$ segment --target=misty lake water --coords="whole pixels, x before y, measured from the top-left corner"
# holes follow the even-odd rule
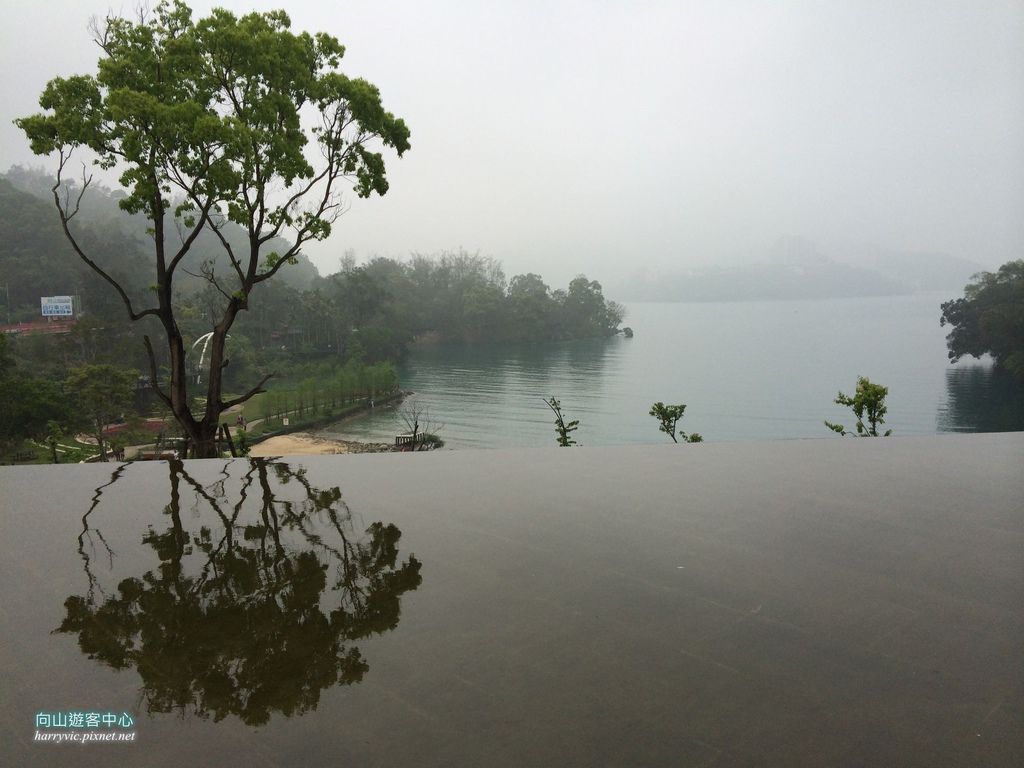
[[[966,359],[953,366],[948,362],[939,305],[951,296],[943,293],[894,297],[782,302],[684,303],[630,303],[626,320],[636,336],[577,342],[524,345],[443,345],[415,347],[401,370],[401,383],[442,427],[439,432],[450,448],[530,447],[554,445],[553,417],[541,399],[557,396],[567,417],[581,421],[575,436],[580,444],[593,446],[668,441],[648,412],[653,401],[688,404],[680,428],[701,433],[709,441],[828,437],[823,418],[853,427],[852,413],[833,403],[837,390],[851,393],[860,375],[889,387],[887,426],[899,435],[1024,429],[1024,395],[991,373],[991,362]],[[392,406],[323,429],[323,435],[354,439],[390,441],[406,428]]]

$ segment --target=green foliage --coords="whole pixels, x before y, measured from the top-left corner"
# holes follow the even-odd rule
[[[683,442],[694,443],[703,442],[703,437],[697,433],[687,434],[681,430],[676,429],[677,423],[683,416],[686,408],[686,404],[666,405],[660,401],[653,404],[648,415],[656,418],[659,422],[659,430],[667,434],[677,444],[681,438]]]
[[[249,456],[251,451],[252,446],[249,443],[247,431],[244,429],[240,429],[236,431],[234,439],[237,455],[243,457]]]
[[[55,181],[44,174],[13,167],[0,182],[0,241],[3,245],[3,256],[0,260],[0,283],[7,288],[0,300],[6,302],[8,290],[11,305],[7,308],[13,323],[38,319],[40,295],[74,295],[82,297],[90,313],[121,318],[124,311],[123,305],[107,284],[74,254],[54,213],[51,187]],[[83,206],[82,213],[75,220],[78,234],[83,244],[104,253],[103,265],[120,278],[132,295],[137,295],[146,283],[140,245],[127,226],[129,219],[116,210],[116,203],[108,200],[114,208],[111,217],[99,202],[107,194],[98,188],[90,201],[96,206]],[[43,191],[47,197],[37,197]]]
[[[138,371],[121,369],[110,365],[85,365],[72,370],[64,383],[65,391],[71,394],[77,414],[83,425],[97,441],[104,461],[106,460],[106,442],[104,434],[106,427],[123,415],[131,407],[138,378]]]
[[[418,443],[430,449],[439,449],[445,446],[445,441],[437,434],[433,432],[425,432],[420,435]]]
[[[409,148],[409,132],[403,121],[383,110],[377,89],[365,80],[349,78],[336,70],[345,50],[335,38],[325,34],[291,33],[289,16],[281,12],[252,13],[239,17],[221,8],[197,22],[182,0],[160,3],[144,23],[109,16],[99,42],[104,53],[96,74],[51,79],[39,100],[45,112],[16,120],[31,141],[33,152],[44,155],[85,146],[97,153],[100,166],[121,170],[120,182],[129,191],[119,204],[129,213],[151,212],[154,195],[168,195],[182,177],[196,180],[189,190],[224,203],[229,219],[243,225],[250,223],[252,199],[241,196],[245,191],[263,196],[269,185],[314,179],[316,172],[304,153],[310,135],[302,129],[300,112],[307,104],[325,117],[325,124],[309,131],[340,174],[356,178],[356,193],[363,197],[388,190],[382,158],[365,146],[365,136],[375,136],[401,154]],[[299,211],[285,200],[260,212],[268,223],[318,229],[315,240],[328,236],[321,212]],[[188,196],[177,206],[178,214],[195,211],[196,200]],[[352,141],[341,123],[349,121],[360,130]]]
[[[824,423],[831,430],[841,435],[856,435],[866,437],[879,437],[878,426],[884,423],[887,410],[885,399],[888,393],[888,388],[871,382],[865,377],[859,377],[854,396],[849,396],[839,392],[834,402],[839,405],[851,407],[856,418],[856,433],[847,431],[843,425],[826,421]],[[881,436],[890,436],[893,430],[889,429]]]
[[[47,422],[46,433],[46,441],[51,453],[52,463],[57,464],[59,461],[57,448],[58,444],[65,436],[62,426],[59,422],[52,420]]]
[[[10,341],[6,334],[0,333],[0,453],[12,453],[23,440],[45,437],[52,421],[65,427],[72,419],[69,405],[58,385],[52,381],[26,376],[18,366],[12,353]]]
[[[568,290],[560,300],[563,316],[564,329],[571,338],[578,338],[592,335],[595,328],[607,333],[613,333],[623,318],[623,311],[620,305],[605,302],[601,286],[597,281],[590,281],[582,274],[571,281]]]
[[[15,361],[10,350],[8,336],[4,333],[0,333],[0,380],[5,379],[14,373]]]
[[[265,420],[265,430],[270,431],[282,427],[282,418],[287,417],[294,423],[319,420],[340,412],[355,403],[364,402],[369,399],[392,395],[397,391],[399,382],[396,370],[390,362],[368,365],[351,362],[342,367],[334,370],[320,366],[311,368],[314,374],[290,386],[275,386],[259,396],[254,413],[247,416],[250,420],[257,417]],[[233,420],[227,417],[226,422],[231,424]]]
[[[578,428],[579,421],[577,420],[566,422],[562,414],[560,402],[555,398],[551,396],[550,400],[544,400],[545,404],[551,409],[555,416],[556,441],[560,447],[569,447],[577,444],[570,434]]]
[[[370,361],[387,356],[397,360],[404,354],[407,343],[415,337],[426,336],[450,342],[537,342],[612,336],[624,312],[620,306],[604,299],[598,283],[577,277],[568,291],[552,291],[537,274],[517,275],[507,284],[500,264],[493,259],[461,251],[436,257],[416,256],[406,263],[380,257],[361,267],[353,266],[318,283],[315,296],[308,296],[306,327],[325,327],[325,337],[335,337],[338,350],[360,350]]]
[[[282,11],[237,16],[222,8],[197,21],[182,0],[165,0],[136,21],[111,15],[98,27],[96,42],[104,52],[95,74],[51,79],[38,101],[43,112],[16,120],[38,155],[58,155],[58,174],[52,193],[64,234],[80,259],[113,289],[133,321],[158,318],[171,375],[165,390],[154,374],[153,388],[193,442],[197,455],[214,455],[213,433],[221,411],[262,391],[262,383],[229,402],[221,398],[225,340],[238,314],[248,309],[253,290],[296,262],[304,242],[326,239],[339,212],[338,186],[350,182],[360,198],[389,189],[382,155],[370,148],[379,144],[401,155],[410,148],[408,126],[383,108],[376,86],[338,71],[344,49],[332,35],[290,32],[290,18]],[[117,202],[122,211],[144,217],[151,232],[155,296],[133,297],[122,280],[91,257],[101,251],[82,239],[76,220],[91,178],[84,173],[80,189],[72,189],[61,176],[74,151],[90,149],[101,168],[116,171],[125,192]],[[196,278],[205,282],[213,301],[205,318],[213,333],[204,414],[193,414],[173,277],[198,239],[204,234],[223,246],[222,271],[215,262],[201,261]],[[233,246],[224,230],[229,222],[245,235],[239,247]],[[147,338],[151,368],[159,364]]]
[[[996,273],[984,272],[974,276],[973,282],[965,286],[964,297],[943,303],[940,324],[953,326],[947,337],[950,360],[955,362],[965,355],[979,357],[989,352],[1001,368],[1009,372],[1020,382],[1024,382],[1024,259],[1004,263]]]

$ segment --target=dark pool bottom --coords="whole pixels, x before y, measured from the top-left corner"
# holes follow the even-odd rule
[[[6,535],[0,556],[0,765],[485,766],[1020,766],[1024,755],[1024,434],[937,437],[388,455],[4,469],[0,472],[0,518]],[[43,741],[35,735],[95,733],[135,733],[132,741]],[[132,724],[56,725],[75,713],[129,715]]]

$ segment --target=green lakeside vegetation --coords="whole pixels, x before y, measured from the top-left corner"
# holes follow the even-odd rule
[[[224,370],[224,400],[239,396],[256,380],[274,372],[265,388],[235,408],[218,414],[218,422],[235,429],[239,412],[246,422],[248,442],[281,429],[287,415],[290,429],[332,421],[366,408],[370,399],[394,394],[399,385],[396,368],[414,342],[488,343],[585,339],[614,334],[624,314],[620,306],[604,298],[600,284],[580,275],[565,290],[551,290],[538,275],[518,275],[508,282],[497,260],[460,251],[402,261],[379,258],[359,267],[347,256],[339,272],[322,278],[304,256],[261,289],[260,302],[238,316],[226,345],[230,363]],[[2,385],[9,396],[0,410],[0,462],[52,462],[48,422],[61,431],[59,461],[75,461],[101,454],[97,436],[117,421],[121,430],[104,441],[102,452],[183,435],[166,406],[151,391],[143,334],[160,332],[151,318],[130,324],[115,291],[80,261],[62,235],[51,201],[43,199],[54,182],[40,171],[14,169],[0,181],[0,231],[10,246],[0,259],[1,321],[39,322],[39,296],[74,294],[80,314],[62,334],[4,334]],[[144,219],[119,211],[113,191],[91,188],[77,226],[104,253],[110,271],[141,298],[151,267],[145,262]],[[174,304],[186,349],[207,332],[221,296],[208,282],[185,279],[176,289]],[[115,407],[88,420],[73,394],[78,385],[71,372],[86,366],[101,366],[91,402]],[[191,396],[197,409],[203,408],[205,370],[198,367],[201,346],[187,356]],[[203,263],[218,260],[212,243],[204,243],[191,258]],[[170,374],[157,350],[158,377],[165,382]],[[97,444],[77,442],[75,434],[89,433]],[[156,430],[144,420],[164,419],[165,428]],[[104,369],[118,392],[104,386]],[[240,230],[228,223],[224,229],[240,238]],[[109,376],[114,368],[125,376]]]
[[[877,428],[886,422],[884,417],[887,412],[885,400],[888,394],[888,387],[873,383],[866,377],[858,377],[855,394],[851,396],[839,391],[834,402],[839,405],[848,406],[856,417],[855,431],[848,430],[841,424],[824,421],[825,427],[842,436],[859,436],[866,437],[891,436],[892,430],[886,430],[881,436]]]
[[[948,336],[949,359],[954,362],[965,356],[980,357],[985,354],[991,355],[1000,371],[1014,378],[1018,384],[1024,385],[1024,259],[1006,262],[995,272],[980,272],[965,288],[963,297],[943,303],[940,324],[952,327]]]
[[[654,403],[648,414],[659,421],[658,429],[668,435],[675,444],[681,440],[685,443],[692,443],[703,442],[703,437],[698,433],[688,434],[676,427],[684,414],[687,406],[685,404],[667,405],[659,401]]]
[[[344,185],[361,198],[388,192],[383,149],[400,157],[410,149],[410,129],[385,109],[377,87],[339,71],[345,48],[329,34],[292,33],[286,13],[233,14],[220,9],[197,21],[183,1],[161,2],[142,20],[110,16],[95,29],[102,54],[95,74],[54,78],[40,96],[41,112],[17,120],[36,154],[56,158],[57,176],[16,166],[0,179],[0,285],[8,324],[38,320],[40,296],[76,295],[76,320],[54,334],[17,328],[0,349],[0,461],[43,453],[59,459],[57,447],[72,434],[90,432],[103,459],[112,423],[123,425],[111,446],[116,454],[127,439],[141,438],[155,422],[188,438],[194,457],[218,456],[217,431],[241,414],[269,426],[294,413],[299,423],[314,423],[398,389],[394,368],[414,342],[492,343],[587,339],[617,334],[625,309],[603,296],[601,284],[582,275],[554,290],[533,272],[507,279],[496,259],[462,251],[403,259],[375,258],[360,266],[346,253],[337,273],[322,277],[303,254],[303,244],[328,238],[340,211],[337,190]],[[1024,383],[1024,261],[1015,261],[968,284],[964,297],[943,304],[940,322],[950,325],[949,356],[992,354],[1000,370]],[[103,169],[116,173],[123,190],[103,188],[84,168],[80,181],[67,176],[85,148]],[[683,405],[651,411],[672,440]],[[319,149],[323,164],[311,166],[309,148]],[[304,123],[303,105],[322,122]],[[572,443],[567,423],[560,438]],[[210,344],[192,347],[207,334]]]
[[[494,337],[480,332],[479,318],[453,312],[484,285],[501,286],[503,278],[499,264],[479,255],[458,253],[398,261],[381,258],[361,267],[346,259],[340,272],[322,279],[312,271],[305,290],[283,282],[268,285],[265,297],[281,300],[282,312],[243,313],[229,344],[239,350],[225,374],[228,395],[244,386],[246,379],[275,367],[287,373],[235,410],[221,414],[218,422],[235,428],[239,412],[246,422],[248,443],[281,430],[287,416],[290,430],[343,418],[367,407],[369,398],[386,396],[399,388],[393,360],[400,360],[414,339],[485,343],[523,339],[523,333],[540,333],[539,340],[575,337],[562,330],[573,325],[560,316],[571,293],[577,306],[594,306],[584,336],[613,333],[610,321],[621,318],[621,309],[601,296],[599,285],[581,278],[565,292],[539,290],[537,276],[518,276],[502,290],[488,291],[499,301],[498,316],[520,318]],[[96,433],[96,418],[70,394],[68,379],[77,368],[107,365],[136,375],[128,405],[110,419],[126,416],[122,431],[109,437],[110,450],[154,441],[143,419],[167,418],[167,436],[179,434],[136,372],[146,363],[135,329],[125,323],[121,304],[87,301],[88,310],[65,335],[42,336],[0,335],[0,385],[6,395],[0,408],[0,461],[26,463],[72,462],[97,457],[109,447],[75,441],[74,434]],[[981,273],[965,288],[964,297],[942,304],[941,323],[950,325],[949,357],[991,354],[1002,375],[1021,381],[1021,339],[1024,335],[1024,261],[1010,262],[995,273]],[[22,257],[0,259],[0,282],[11,287],[23,279],[51,279],[77,264],[66,246],[63,252],[21,250]],[[201,322],[203,302],[211,297],[199,284],[183,287],[179,296],[189,340],[208,328]],[[8,310],[16,321],[33,318],[39,311],[35,301],[16,303],[14,290]],[[841,395],[835,402],[855,408],[856,395]],[[23,191],[19,199],[46,206]],[[32,229],[22,231],[22,242],[31,239]],[[861,434],[871,434],[870,417],[865,424]],[[132,217],[124,217],[119,226],[130,227]],[[538,312],[522,311],[529,301]],[[863,414],[874,407],[865,401]],[[33,175],[21,171],[21,181]],[[43,293],[63,292],[43,287]]]
[[[303,245],[326,239],[342,210],[342,188],[364,199],[389,191],[384,149],[400,158],[411,148],[409,127],[384,107],[379,89],[340,70],[345,48],[330,34],[293,33],[286,12],[235,14],[221,8],[198,20],[182,0],[170,0],[133,19],[111,14],[91,28],[102,53],[94,73],[51,79],[38,100],[42,111],[16,119],[36,155],[57,157],[56,179],[48,187],[63,236],[77,257],[115,293],[144,344],[151,389],[179,425],[194,458],[216,457],[222,414],[262,392],[275,367],[256,378],[256,352],[300,346],[309,354],[370,363],[398,359],[413,336],[424,331],[445,339],[493,340],[518,323],[520,339],[576,338],[614,329],[622,315],[600,295],[600,285],[581,276],[564,292],[550,292],[537,275],[519,276],[508,287],[496,261],[466,254],[442,257],[436,270],[430,260],[375,260],[366,268],[342,269],[342,278],[309,287],[301,297],[268,290],[302,262]],[[148,237],[115,250],[135,253],[115,265],[101,241],[106,231],[90,225],[90,210],[111,222],[132,215]],[[101,194],[85,164],[79,183],[68,176],[84,149],[102,169],[115,173],[123,190]],[[206,338],[194,376],[189,364],[190,320]],[[239,384],[241,394],[229,398],[229,361]],[[205,372],[204,393],[193,392]],[[294,323],[281,328],[282,314]],[[187,277],[199,285],[190,293]]]

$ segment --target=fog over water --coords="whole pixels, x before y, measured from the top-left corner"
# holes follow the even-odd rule
[[[766,260],[780,236],[806,236],[828,257],[864,249],[947,253],[990,268],[1024,253],[1024,6],[1015,0],[871,2],[587,3],[350,2],[327,4],[305,0],[222,0],[219,4],[237,12],[285,7],[297,29],[334,33],[347,47],[344,70],[379,85],[387,108],[408,120],[413,146],[406,158],[389,160],[390,191],[383,199],[355,200],[329,240],[309,250],[322,273],[333,272],[346,248],[363,258],[465,247],[503,260],[509,275],[531,270],[560,285],[580,271],[603,281],[612,294],[640,268],[662,270]],[[38,163],[12,119],[36,111],[38,95],[52,76],[94,71],[98,52],[86,29],[90,15],[107,13],[107,2],[54,0],[43,3],[6,2],[0,38],[0,167]],[[206,14],[213,3],[195,0],[196,15]]]
[[[940,293],[911,296],[810,301],[683,304],[631,303],[626,321],[636,332],[635,337],[529,346],[453,345],[415,348],[402,373],[402,387],[415,391],[414,400],[452,448],[541,447],[555,444],[553,417],[541,399],[559,397],[567,418],[582,422],[574,436],[583,446],[668,442],[648,412],[653,401],[688,404],[679,428],[717,442],[798,438],[838,438],[824,427],[824,419],[854,427],[850,410],[833,403],[838,389],[851,394],[860,375],[889,387],[887,424],[900,436],[956,432],[1024,430],[1024,392],[993,380],[990,369],[969,358],[954,366],[946,361],[944,334],[938,323]],[[407,429],[395,408],[379,408],[369,415],[348,420],[324,431],[331,436],[388,441]]]

